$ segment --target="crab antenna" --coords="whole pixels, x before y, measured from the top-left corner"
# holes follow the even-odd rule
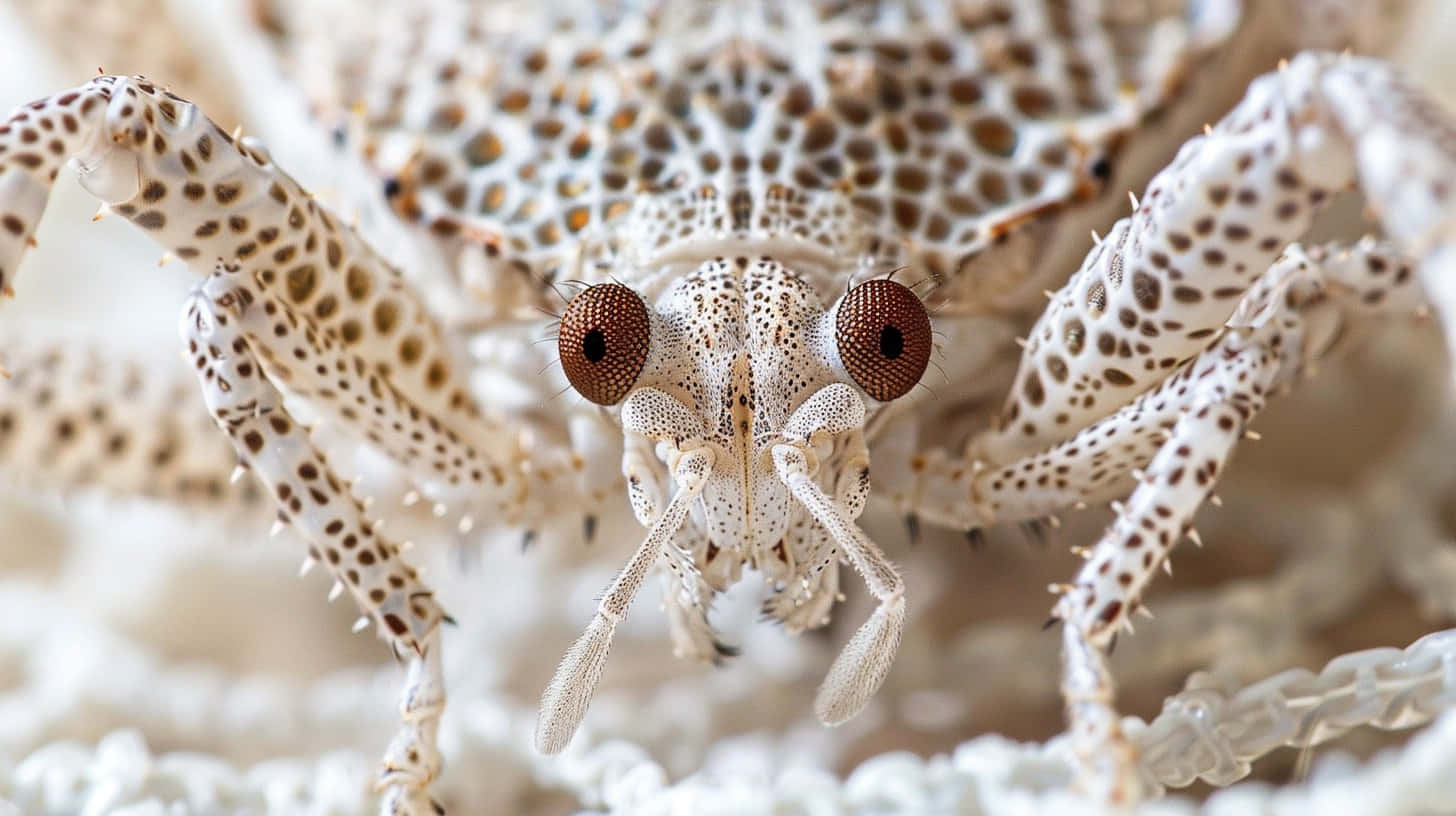
[[[639,548],[604,593],[596,613],[584,632],[567,652],[542,697],[535,735],[536,748],[543,754],[555,754],[564,749],[581,722],[603,669],[618,622],[622,619],[649,571],[661,555],[669,540],[683,524],[692,503],[701,493],[712,470],[714,456],[710,449],[700,448],[683,454],[673,471],[679,487]]]

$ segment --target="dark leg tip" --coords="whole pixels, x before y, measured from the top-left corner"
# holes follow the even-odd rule
[[[1047,543],[1047,534],[1046,525],[1040,518],[1021,522],[1021,529],[1031,543],[1044,547]]]
[[[967,542],[971,549],[979,551],[986,546],[986,539],[985,534],[982,528],[977,527],[966,530],[964,534]]]
[[[904,521],[910,545],[915,547],[919,542],[921,529],[918,516],[912,513],[905,516]]]

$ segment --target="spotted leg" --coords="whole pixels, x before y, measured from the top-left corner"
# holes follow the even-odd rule
[[[1119,222],[1052,302],[1034,329],[1000,427],[975,441],[968,464],[943,456],[929,456],[923,496],[930,510],[967,527],[1047,513],[1068,502],[1106,496],[1127,473],[1152,457],[1146,473],[1056,610],[1066,625],[1064,690],[1084,783],[1112,800],[1130,800],[1139,794],[1131,749],[1119,729],[1103,650],[1140,600],[1141,590],[1210,489],[1239,434],[1275,384],[1287,384],[1307,348],[1315,321],[1250,320],[1251,315],[1295,314],[1306,301],[1285,286],[1282,302],[1263,287],[1247,293],[1250,276],[1270,253],[1307,230],[1314,206],[1357,181],[1387,230],[1412,257],[1455,338],[1456,223],[1448,181],[1456,175],[1456,129],[1387,65],[1369,60],[1303,54],[1278,73],[1256,80],[1245,99],[1219,125],[1185,145],[1172,165],[1153,179],[1131,217]],[[1374,253],[1363,259],[1370,276],[1339,282],[1365,303],[1400,312],[1399,298],[1386,303],[1392,286],[1409,288],[1410,267]],[[949,513],[957,495],[972,499]],[[1027,453],[1062,439],[1045,454]]]
[[[1349,250],[1306,252],[1293,246],[1246,297],[1221,340],[1121,415],[1164,404],[1175,408],[1175,420],[1117,518],[1089,554],[1087,562],[1070,586],[1057,588],[1063,594],[1053,613],[1064,621],[1064,690],[1074,743],[1088,782],[1101,788],[1096,792],[1115,801],[1137,796],[1132,748],[1121,732],[1113,701],[1114,685],[1102,654],[1141,602],[1142,593],[1175,544],[1190,532],[1193,514],[1211,492],[1233,448],[1270,395],[1291,386],[1305,365],[1325,355],[1344,331],[1347,320],[1361,312],[1381,316],[1415,314],[1423,302],[1407,263],[1388,247],[1366,243]]]
[[[967,458],[991,465],[1009,463],[1064,439],[1128,403],[1209,345],[1251,285],[1284,247],[1305,235],[1318,209],[1334,195],[1359,183],[1388,232],[1422,265],[1442,262],[1439,250],[1453,233],[1452,206],[1445,188],[1456,169],[1456,135],[1430,102],[1386,64],[1373,60],[1305,53],[1277,72],[1255,79],[1244,99],[1224,119],[1187,143],[1134,201],[1133,212],[1096,241],[1081,267],[1050,302],[1028,336],[1020,370],[994,430],[975,439]]]
[[[996,428],[974,440],[966,458],[927,454],[917,495],[922,515],[969,528],[1050,513],[1066,503],[1114,495],[1131,471],[1149,461],[1171,479],[1162,430],[1211,445],[1216,454],[1181,476],[1201,473],[1210,483],[1236,436],[1220,424],[1242,424],[1264,394],[1245,391],[1236,399],[1190,377],[1187,359],[1211,365],[1204,353],[1222,338],[1227,322],[1250,309],[1248,287],[1277,251],[1307,231],[1315,209],[1333,193],[1359,184],[1387,231],[1411,258],[1449,324],[1456,324],[1452,280],[1456,280],[1456,223],[1448,183],[1456,174],[1456,129],[1389,66],[1373,60],[1306,54],[1253,83],[1245,99],[1217,125],[1184,145],[1172,164],[1153,179],[1130,215],[1097,242],[1084,265],[1053,299],[1029,336],[1017,380]],[[1067,689],[1073,720],[1089,763],[1088,778],[1115,796],[1133,796],[1127,753],[1116,750],[1116,721],[1110,711],[1111,687],[1097,645],[1085,627],[1069,635]],[[1240,376],[1264,388],[1281,374],[1252,347],[1239,347],[1208,375],[1232,390]],[[1138,486],[1135,522],[1158,528],[1168,517],[1186,521],[1207,487],[1175,509],[1156,498],[1161,489]],[[1110,606],[1099,602],[1084,618],[1105,613]],[[1169,515],[1152,518],[1149,507],[1161,507]],[[1191,393],[1204,401],[1190,414]]]
[[[1411,256],[1456,337],[1456,283],[1456,223],[1447,182],[1456,175],[1456,130],[1389,65],[1373,60],[1307,53],[1252,83],[1244,100],[1219,123],[1185,144],[1169,167],[1155,176],[1128,216],[1097,240],[1082,266],[1052,299],[1028,336],[1016,381],[994,428],[974,438],[962,457],[934,449],[920,456],[908,502],[921,517],[971,530],[993,523],[1037,517],[1077,501],[1115,495],[1122,489],[1117,477],[1151,456],[1156,446],[1150,431],[1169,422],[1167,415],[1141,415],[1132,427],[1102,426],[1095,437],[1088,430],[1164,380],[1216,339],[1251,285],[1285,247],[1305,234],[1320,204],[1358,182],[1386,229]],[[1069,442],[1060,458],[1037,455]]]
[[[100,348],[64,343],[35,347],[20,338],[0,343],[9,377],[0,376],[0,466],[23,487],[42,490],[102,489],[118,495],[138,495],[188,506],[202,506],[215,513],[257,514],[265,507],[264,499],[253,480],[234,477],[238,458],[218,435],[199,398],[195,385],[181,368],[163,373],[137,360],[117,360]]]
[[[472,398],[441,328],[399,272],[271,162],[261,145],[224,133],[192,104],[142,79],[102,76],[81,87],[25,106],[0,127],[0,292],[11,286],[62,163],[75,156],[82,184],[200,273],[214,273],[193,301],[197,320],[187,336],[199,344],[193,360],[236,366],[225,378],[230,386],[248,376],[259,394],[277,403],[279,389],[304,397],[346,433],[366,440],[390,454],[444,514],[446,502],[466,505],[502,525],[544,518],[546,498],[578,484],[570,451],[540,443],[530,458],[541,467],[526,467],[525,440],[502,420],[484,413]],[[433,606],[407,607],[424,590],[410,580],[400,587],[358,584],[367,609],[406,653],[415,655],[405,701],[407,733],[390,748],[383,779],[386,811],[415,812],[428,800],[423,788],[439,767],[432,733],[443,698],[438,675],[438,637],[428,619],[439,613]],[[211,409],[231,408],[229,429],[251,468],[256,460],[272,463],[266,487],[287,520],[300,524],[318,559],[327,559],[333,520],[358,549],[359,565],[338,567],[366,578],[364,559],[383,560],[380,551],[363,548],[365,526],[351,495],[331,500],[342,515],[332,520],[304,512],[310,499],[321,506],[340,482],[315,455],[306,437],[280,409],[267,416],[238,416],[237,394],[208,392]],[[284,461],[273,448],[253,449],[279,437],[291,440]],[[228,342],[206,341],[205,331],[226,333]],[[324,480],[305,491],[298,479]],[[474,516],[464,515],[457,524],[466,530]],[[371,599],[376,588],[387,592],[382,602]]]
[[[1209,494],[1242,430],[1275,391],[1292,386],[1303,366],[1328,354],[1337,341],[1352,336],[1353,316],[1387,317],[1421,312],[1421,298],[1410,263],[1388,246],[1367,241],[1350,248],[1289,249],[1246,295],[1216,341],[1153,389],[1059,445],[997,470],[983,470],[989,494],[1004,519],[1039,517],[1079,500],[1103,498],[1136,475],[1135,488],[1126,504],[1114,504],[1119,517],[1096,547],[1082,551],[1089,561],[1072,584],[1053,587],[1062,595],[1054,614],[1064,622],[1065,691],[1076,747],[1083,762],[1082,782],[1106,798],[1127,801],[1138,795],[1132,749],[1121,733],[1112,703],[1114,686],[1102,652],[1140,604],[1141,593],[1174,544],[1191,533],[1191,516]],[[953,490],[952,480],[938,482]]]
[[[479,409],[460,373],[461,367],[438,324],[402,275],[272,162],[260,144],[224,133],[193,105],[140,78],[102,76],[81,87],[22,107],[0,130],[0,289],[10,286],[49,196],[49,188],[62,162],[74,155],[83,185],[203,275],[220,259],[252,277],[272,318],[268,365],[271,375],[357,435],[383,448],[409,469],[426,496],[513,523],[526,516],[528,501],[543,501],[520,466],[525,459],[518,433]],[[404,420],[378,408],[394,394],[409,394],[411,414]],[[349,368],[322,373],[320,365],[336,366],[347,358]]]
[[[282,394],[265,375],[262,354],[240,327],[240,314],[251,306],[234,289],[215,296],[205,287],[190,298],[183,311],[181,333],[212,417],[232,442],[237,453],[279,503],[279,515],[294,525],[309,543],[309,553],[336,577],[336,592],[347,589],[395,652],[409,660],[409,681],[402,708],[405,728],[391,745],[381,781],[389,813],[427,813],[433,808],[425,791],[441,765],[434,739],[444,702],[439,656],[439,626],[444,614],[416,573],[401,557],[398,544],[375,532],[376,524],[365,517],[363,505],[334,472],[284,405]],[[226,281],[227,272],[221,272],[208,282]]]

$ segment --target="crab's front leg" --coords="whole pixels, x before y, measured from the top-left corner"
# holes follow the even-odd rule
[[[994,429],[975,438],[963,458],[931,451],[911,492],[918,515],[968,529],[1047,514],[1070,503],[1116,495],[1119,477],[1151,456],[1156,447],[1147,432],[1113,432],[1117,439],[1090,437],[1085,430],[1168,377],[1214,341],[1250,286],[1283,248],[1306,233],[1320,205],[1358,181],[1386,228],[1412,257],[1456,339],[1456,215],[1447,188],[1456,171],[1456,129],[1384,62],[1327,55],[1301,55],[1278,72],[1256,79],[1244,100],[1218,124],[1184,145],[1171,165],[1153,179],[1131,213],[1098,241],[1075,276],[1055,295],[1029,335],[1016,380]],[[1152,407],[1133,429],[1154,429],[1171,421]],[[1074,439],[1087,444],[1064,448],[1070,456],[1050,459],[1037,454]]]
[[[1055,589],[1062,594],[1053,614],[1064,621],[1064,690],[1075,747],[1086,771],[1085,780],[1112,800],[1132,798],[1138,790],[1131,747],[1122,733],[1113,703],[1114,684],[1103,654],[1140,605],[1142,594],[1176,543],[1190,533],[1193,515],[1209,495],[1240,437],[1271,395],[1290,386],[1307,363],[1324,355],[1344,331],[1343,322],[1359,313],[1383,316],[1418,314],[1423,301],[1405,260],[1389,247],[1366,242],[1349,249],[1322,248],[1308,254],[1292,246],[1246,297],[1220,340],[1161,386],[1093,428],[1136,425],[1140,414],[1173,407],[1175,419],[1116,519],[1087,556],[1087,562],[1072,583]]]
[[[215,419],[229,432],[246,465],[258,471],[285,519],[298,524],[318,560],[328,563],[402,655],[413,655],[405,697],[406,728],[390,748],[383,777],[386,812],[427,812],[426,786],[439,768],[433,734],[443,700],[436,625],[442,614],[392,545],[378,541],[359,504],[281,405],[281,389],[305,398],[342,431],[386,451],[443,512],[448,502],[462,503],[504,525],[542,518],[548,483],[556,493],[577,486],[566,452],[544,443],[532,452],[540,467],[526,467],[520,434],[477,406],[440,326],[400,273],[281,170],[260,146],[223,132],[190,103],[138,78],[99,77],[85,86],[24,106],[0,130],[0,289],[10,286],[62,162],[75,155],[83,185],[208,279],[191,303],[184,332]]]
[[[264,359],[255,342],[243,331],[241,315],[251,307],[257,309],[249,290],[228,287],[229,271],[221,270],[187,301],[180,326],[188,358],[193,363],[210,415],[230,439],[239,456],[278,501],[280,518],[294,525],[309,543],[309,557],[325,565],[336,579],[335,593],[347,589],[397,654],[409,660],[408,681],[402,704],[404,727],[389,750],[381,783],[387,795],[387,813],[424,813],[439,809],[428,800],[426,789],[441,767],[434,741],[444,703],[438,627],[445,616],[432,594],[401,556],[398,544],[376,531],[377,524],[366,519],[363,507],[310,441],[307,431],[285,408],[282,394],[265,375]]]
[[[1307,231],[1316,209],[1334,193],[1359,183],[1390,234],[1414,257],[1439,302],[1456,278],[1456,220],[1448,186],[1456,174],[1456,130],[1390,67],[1378,61],[1303,54],[1277,72],[1256,80],[1244,100],[1223,120],[1183,146],[1173,164],[1154,178],[1129,217],[1113,227],[1035,325],[999,427],[975,440],[966,459],[928,456],[917,493],[921,515],[970,527],[1043,515],[1073,502],[1113,496],[1136,467],[1149,470],[1057,612],[1068,622],[1066,687],[1074,726],[1094,781],[1115,797],[1133,795],[1136,789],[1110,704],[1112,687],[1100,652],[1138,602],[1141,588],[1210,489],[1240,431],[1276,383],[1286,382],[1308,332],[1302,325],[1272,336],[1247,332],[1250,315],[1298,312],[1298,303],[1269,298],[1274,254]],[[1364,293],[1348,301],[1402,312],[1384,300],[1410,280],[1410,268],[1374,253],[1361,277],[1333,262],[1324,264],[1346,289]],[[1456,296],[1444,306],[1449,322],[1456,322]]]

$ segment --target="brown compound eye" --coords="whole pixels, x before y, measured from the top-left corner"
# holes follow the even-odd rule
[[[612,405],[622,400],[632,388],[645,363],[649,351],[650,323],[647,310],[641,298],[630,288],[617,284],[599,284],[580,292],[570,301],[562,318],[558,339],[559,356],[569,382],[584,398],[601,405]]]
[[[907,393],[920,379],[928,364],[932,346],[932,332],[928,313],[919,298],[905,286],[887,279],[875,279],[856,286],[841,299],[836,320],[836,342],[843,364],[856,384],[871,397],[880,401],[890,401]]]

